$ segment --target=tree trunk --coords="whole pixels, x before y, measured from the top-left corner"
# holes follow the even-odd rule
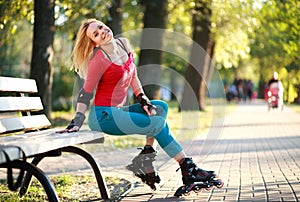
[[[207,78],[211,61],[210,55],[213,53],[213,45],[209,43],[210,39],[211,10],[210,8],[211,4],[210,0],[204,0],[200,1],[197,1],[194,8],[193,13],[192,27],[193,27],[193,42],[190,59],[190,63],[186,71],[185,78],[189,82],[185,84],[181,104],[181,110],[205,110],[205,100],[207,88]]]
[[[214,70],[215,70],[213,59],[214,57],[215,45],[215,41],[211,39],[210,38],[209,45],[208,45],[210,52],[209,50],[209,55],[210,57],[209,62],[208,71],[206,79],[208,85],[210,84],[210,80],[211,81],[214,74]]]
[[[259,76],[258,91],[257,99],[258,98],[265,99],[265,93],[266,83],[263,79],[263,77],[261,73]]]
[[[177,84],[178,77],[176,72],[176,74],[172,71],[170,71],[170,84],[171,94],[171,98],[169,98],[173,101],[177,101],[178,97],[177,98],[178,94],[178,82]]]
[[[120,35],[122,32],[122,0],[113,0],[111,1],[112,5],[109,10],[110,15],[110,19],[109,17],[107,24],[112,30],[115,36],[116,35]]]
[[[139,58],[138,71],[140,80],[147,95],[150,99],[160,99],[160,90],[161,74],[162,74],[160,66],[161,62],[162,53],[161,49],[162,49],[164,30],[166,28],[167,10],[167,0],[145,0],[140,3],[145,7],[144,18],[143,20],[144,24],[144,28],[142,33],[141,42],[141,50]],[[159,28],[157,29],[145,29],[147,28]],[[145,68],[139,68],[143,66]]]
[[[212,77],[214,73],[214,66],[212,58],[213,58],[214,52],[215,43],[213,42],[211,38],[209,38],[209,39],[206,50],[205,61],[202,75],[201,79],[200,88],[200,97],[199,95],[200,110],[205,111],[206,106],[206,102],[207,90],[209,89],[209,85]],[[209,94],[209,96],[211,96],[210,94],[214,94],[214,92],[208,92]]]
[[[53,48],[53,43],[55,27],[54,26],[54,0],[34,0],[34,23],[33,44],[31,64],[30,78],[36,79],[40,98],[41,97],[45,112],[49,117],[51,110],[51,102],[52,80],[52,70]]]
[[[294,101],[294,103],[300,104],[300,85],[296,85],[295,88],[296,88],[297,96]]]

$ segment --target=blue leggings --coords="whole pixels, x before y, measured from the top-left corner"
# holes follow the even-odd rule
[[[168,111],[168,106],[166,102],[159,100],[154,100],[150,102],[157,107],[157,115],[153,116],[148,116],[141,107],[138,103],[128,106],[120,107],[92,106],[91,107],[88,120],[88,124],[91,130],[98,131],[102,131],[105,133],[112,135],[119,135],[139,134],[144,135],[147,137],[154,137],[163,150],[172,158],[177,154],[182,151],[182,147],[174,137],[166,122],[166,118]]]

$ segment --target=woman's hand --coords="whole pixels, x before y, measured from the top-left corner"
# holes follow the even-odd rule
[[[156,115],[157,112],[156,111],[157,107],[154,105],[152,105],[150,101],[146,95],[142,93],[140,93],[137,97],[136,96],[137,100],[140,104],[140,105],[146,113],[150,116]]]
[[[75,132],[79,131],[79,130],[83,123],[85,119],[85,115],[83,113],[79,112],[77,112],[74,119],[72,119],[71,123],[66,127],[67,128],[59,131],[55,131],[58,133],[71,132]]]
[[[158,108],[154,105],[150,104],[147,105],[143,106],[143,110],[148,114],[146,115],[153,116],[157,114],[157,113],[156,109]]]
[[[75,126],[69,127],[70,126],[72,125],[70,123],[67,128],[66,128],[62,130],[56,131],[56,133],[63,133],[68,132],[68,133],[72,132],[76,132],[79,131],[80,128],[79,127],[74,125]]]

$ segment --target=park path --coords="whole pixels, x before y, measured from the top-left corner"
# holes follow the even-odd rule
[[[188,196],[178,199],[172,196],[181,183],[181,177],[180,172],[174,172],[178,166],[171,159],[158,169],[162,180],[159,189],[152,193],[147,186],[141,184],[123,198],[122,201],[300,201],[300,115],[287,108],[282,111],[276,109],[268,111],[267,106],[264,102],[240,103],[235,110],[225,117],[222,134],[212,146],[210,152],[203,156],[199,150],[202,143],[206,141],[209,144],[205,135],[200,135],[187,149],[188,154],[192,155],[194,160],[202,168],[215,170],[220,178],[224,181],[224,187],[220,189],[215,188],[210,191],[205,190],[197,195],[193,193]]]

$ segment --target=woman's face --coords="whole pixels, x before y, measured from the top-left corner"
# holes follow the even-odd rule
[[[113,34],[110,28],[108,27],[104,24],[100,22],[94,22],[89,25],[89,26],[86,33],[89,38],[94,42],[96,46],[101,46],[106,44],[111,41],[112,37],[113,39]]]

